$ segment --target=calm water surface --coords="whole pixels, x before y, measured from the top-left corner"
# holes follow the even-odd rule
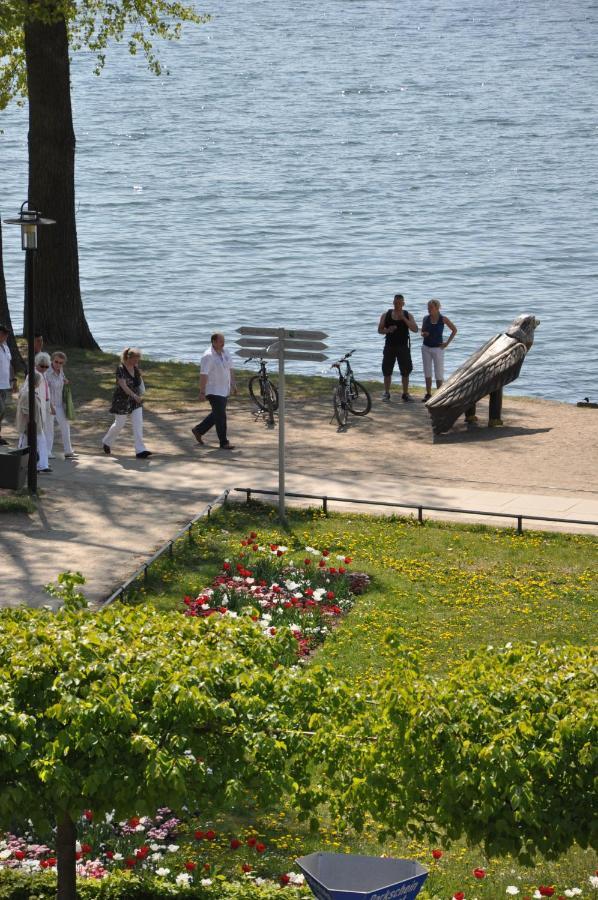
[[[598,7],[594,0],[504,0],[404,0],[307,0],[289,5],[281,0],[209,0],[210,25],[185,30],[183,40],[160,50],[171,74],[157,79],[120,47],[114,48],[101,78],[91,75],[92,56],[81,52],[73,59],[73,98],[78,147],[77,194],[82,289],[90,327],[104,349],[117,350],[132,342],[158,358],[197,359],[213,330],[223,330],[230,339],[242,324],[317,327],[329,332],[333,356],[355,347],[358,375],[379,377],[382,340],[375,327],[395,291],[402,291],[419,323],[429,297],[438,297],[460,331],[446,358],[449,371],[520,312],[533,312],[543,321],[514,392],[571,401],[598,394],[598,265],[596,242],[598,231]],[[0,186],[3,214],[15,213],[26,195],[26,112],[12,107],[2,115]],[[15,328],[22,322],[22,257],[17,236],[4,231],[5,267]],[[293,364],[288,369],[319,372],[326,364]],[[422,383],[421,360],[416,349],[414,381]]]

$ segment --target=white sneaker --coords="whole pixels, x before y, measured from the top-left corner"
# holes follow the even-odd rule
[[[382,400],[386,402],[390,401],[390,392],[384,392],[382,396]]]

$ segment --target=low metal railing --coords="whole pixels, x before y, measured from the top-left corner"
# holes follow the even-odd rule
[[[523,534],[523,520],[582,525],[598,527],[598,521],[570,519],[529,514],[511,513],[436,506],[425,504],[413,504],[397,502],[366,500],[354,498],[293,492],[285,492],[284,496],[291,498],[319,500],[322,504],[324,514],[328,515],[328,502],[335,502],[403,509],[417,510],[418,523],[423,524],[424,518],[424,511],[503,518],[516,520],[517,524],[516,529],[518,534]],[[274,490],[238,487],[234,491],[244,493],[248,503],[252,494],[278,496],[278,492]]]
[[[217,505],[225,505],[231,489],[226,489],[211,503],[207,504],[198,515],[193,518],[190,522],[156,552],[140,567],[134,572],[132,576],[115,591],[103,602],[102,606],[108,605],[120,597],[126,597],[127,590],[141,579],[147,580],[149,567],[166,553],[172,558],[175,543],[186,535],[190,544],[192,540],[192,530],[195,524],[203,518],[209,519],[212,511]]]

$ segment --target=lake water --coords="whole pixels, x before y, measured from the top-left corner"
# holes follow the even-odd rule
[[[383,339],[376,332],[378,319],[399,290],[420,324],[428,298],[437,296],[460,332],[447,354],[448,372],[521,312],[533,312],[543,321],[513,392],[571,401],[598,396],[598,298],[598,7],[595,0],[394,0],[304,0],[290,5],[282,0],[207,0],[213,21],[200,28],[186,27],[182,41],[162,47],[159,55],[171,74],[156,79],[121,46],[112,50],[102,77],[93,76],[91,54],[78,52],[73,59],[73,100],[78,147],[77,194],[81,276],[87,318],[101,347],[115,351],[132,342],[157,358],[197,359],[214,330],[224,330],[230,343],[238,326],[251,324],[324,329],[333,358],[354,347],[357,377],[378,377]],[[15,214],[26,195],[26,112],[14,106],[2,114],[0,185],[3,215]],[[22,323],[23,258],[17,234],[4,230],[5,270],[15,328]],[[289,371],[321,372],[327,364],[289,364]],[[421,359],[416,348],[413,382],[422,383]]]

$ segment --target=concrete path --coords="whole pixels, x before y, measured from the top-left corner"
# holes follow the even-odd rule
[[[98,439],[109,418],[95,413],[74,430],[74,444],[80,455],[74,463],[56,458],[53,473],[39,476],[42,491],[36,515],[0,515],[0,606],[49,603],[42,586],[66,569],[81,570],[88,582],[86,591],[91,600],[103,600],[162,544],[226,488],[277,489],[277,431],[271,431],[252,415],[244,396],[231,403],[230,436],[238,449],[227,454],[217,449],[215,434],[209,447],[198,446],[189,431],[198,419],[197,411],[183,415],[146,409],[146,441],[155,454],[148,462],[134,458],[131,436],[125,430],[111,457],[103,455]],[[330,407],[324,400],[287,403],[287,491],[512,514],[506,525],[516,525],[516,515],[539,515],[598,521],[598,489],[596,460],[598,414],[562,404],[506,398],[504,412],[505,428],[469,432],[462,426],[434,443],[423,404],[381,404],[376,397],[372,413],[340,434],[330,422]],[[524,527],[540,527],[598,535],[597,527],[524,523]],[[476,516],[437,514],[458,521],[502,521]],[[332,501],[328,508],[341,511],[349,507]]]

